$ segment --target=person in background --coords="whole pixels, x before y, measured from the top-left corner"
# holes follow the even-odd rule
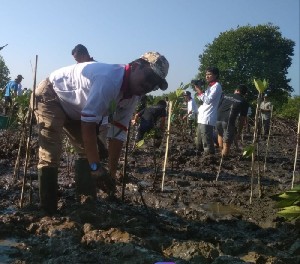
[[[229,156],[230,148],[235,138],[239,139],[243,128],[246,123],[248,109],[249,105],[245,98],[247,91],[247,87],[241,83],[234,92],[234,94],[224,95],[221,99],[218,109],[216,128],[218,133],[218,145],[220,149],[222,156]],[[237,135],[235,135],[236,125],[236,120],[239,115],[239,120],[238,124]]]
[[[5,92],[4,96],[5,100],[4,111],[4,115],[7,115],[8,111],[12,104],[12,96],[17,96],[18,94],[19,85],[20,85],[23,79],[24,79],[22,75],[18,75],[16,79],[14,81],[10,81],[6,84],[5,88]]]
[[[140,100],[137,106],[136,112],[139,112],[143,110],[147,107],[147,101],[148,99],[146,95],[143,96],[142,97],[141,95]]]
[[[219,69],[215,67],[208,67],[206,70],[206,81],[208,85],[207,89],[204,92],[202,83],[193,84],[195,90],[198,94],[198,99],[204,103],[200,106],[198,110],[198,117],[197,138],[197,142],[196,144],[199,151],[204,151],[204,155],[211,154],[215,154],[215,149],[213,137],[214,131],[214,126],[216,125],[217,117],[217,111],[220,99],[222,95],[222,89],[221,85],[218,81],[219,75]]]
[[[102,160],[106,160],[108,156],[107,142],[107,138],[106,137],[108,132],[109,126],[109,120],[108,116],[104,116],[97,126],[97,136],[98,134],[97,142],[99,155]],[[77,63],[82,63],[86,62],[95,61],[92,57],[91,58],[87,49],[84,45],[80,44],[77,44],[72,51],[72,54]]]
[[[72,51],[72,54],[74,58],[77,62],[78,63],[93,61],[94,61],[93,57],[90,57],[89,53],[87,49],[84,45],[80,44],[77,44]]]
[[[183,95],[184,95],[185,102],[187,103],[187,114],[183,116],[183,120],[187,120],[188,125],[190,130],[190,133],[191,137],[194,133],[193,132],[197,122],[198,107],[194,99],[191,95],[191,92],[187,91],[185,91]]]
[[[263,102],[261,102],[260,107],[262,124],[263,128],[263,134],[266,138],[269,135],[270,125],[271,116],[271,112],[273,107],[271,102],[269,101],[267,93],[266,95],[265,93]]]
[[[144,138],[145,133],[147,133],[156,126],[156,125],[159,119],[160,120],[160,124],[159,128],[160,128],[158,135],[156,135],[158,142],[162,142],[159,140],[162,139],[162,135],[165,129],[165,120],[167,115],[166,108],[166,101],[162,100],[160,100],[156,105],[147,107],[142,110],[135,115],[132,121],[132,125],[135,125],[140,118],[140,122],[136,138],[136,142],[138,142]]]
[[[39,154],[38,171],[40,206],[48,215],[57,212],[58,171],[62,149],[63,130],[70,140],[80,158],[84,160],[78,166],[82,174],[75,176],[76,186],[81,190],[85,190],[84,194],[96,198],[96,185],[100,187],[110,195],[114,195],[116,188],[114,180],[123,143],[126,139],[127,129],[139,97],[158,89],[166,90],[168,86],[166,79],[169,67],[169,63],[166,58],[158,52],[147,52],[137,59],[126,65],[120,64],[107,64],[95,62],[80,63],[59,69],[51,73],[49,77],[38,85],[35,92],[35,105],[33,105],[33,98],[31,98],[31,106],[35,114],[38,125],[39,145]],[[104,166],[98,152],[96,127],[102,118],[108,115],[112,115],[111,126],[108,133],[109,141],[108,169]]]

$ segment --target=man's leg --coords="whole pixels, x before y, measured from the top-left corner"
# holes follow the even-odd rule
[[[223,125],[225,126],[226,124],[226,130],[224,132],[224,136],[223,138],[224,140],[222,154],[224,156],[228,156],[230,152],[230,148],[233,141],[234,141],[235,131],[235,127],[236,126],[225,123]]]
[[[204,149],[203,148],[202,138],[201,131],[201,124],[199,124],[197,125],[196,136],[195,140],[196,148],[197,150],[201,152],[203,152]]]
[[[206,154],[215,154],[215,149],[213,139],[213,126],[204,124],[200,124],[200,128],[203,145],[205,155]]]
[[[40,202],[41,206],[47,213],[52,214],[57,210],[57,191],[58,187],[57,184],[58,170],[62,145],[62,139],[63,125],[65,121],[65,114],[61,107],[57,97],[49,81],[44,79],[38,86],[35,93],[35,104],[33,107],[33,98],[31,98],[31,106],[34,111],[39,129],[38,133],[39,135],[39,161],[38,165],[39,187]]]

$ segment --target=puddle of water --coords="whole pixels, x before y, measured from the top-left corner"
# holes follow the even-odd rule
[[[3,214],[12,214],[16,212],[17,210],[15,207],[11,206],[8,207],[0,211],[2,215]]]
[[[9,263],[12,259],[8,256],[12,253],[13,253],[14,248],[16,248],[19,244],[15,239],[11,238],[9,239],[0,239],[0,263]]]
[[[229,215],[241,214],[241,212],[237,207],[230,205],[223,205],[220,203],[210,203],[208,204],[204,204],[200,205],[201,209],[218,217],[222,216]]]

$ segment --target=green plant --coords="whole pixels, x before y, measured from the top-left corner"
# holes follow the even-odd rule
[[[282,106],[279,111],[276,111],[276,115],[283,118],[292,119],[297,120],[299,114],[300,108],[300,96],[296,96],[292,98],[288,98],[288,102]]]
[[[296,186],[292,189],[288,191],[272,196],[273,200],[277,201],[276,208],[282,209],[277,214],[283,217],[287,220],[289,221],[294,220],[299,220],[300,218],[300,185],[299,185],[297,186]]]

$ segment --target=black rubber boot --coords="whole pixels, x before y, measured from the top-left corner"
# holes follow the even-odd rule
[[[39,189],[40,203],[41,208],[48,214],[51,215],[57,212],[57,208],[58,194],[57,196],[58,188],[58,168],[50,167],[43,167],[45,168],[38,169]]]
[[[81,158],[75,161],[75,176],[76,190],[76,194],[79,198],[81,194],[82,195],[90,196],[95,199],[96,199],[96,186],[94,181],[92,180],[90,171],[90,167],[87,159],[83,158]]]

